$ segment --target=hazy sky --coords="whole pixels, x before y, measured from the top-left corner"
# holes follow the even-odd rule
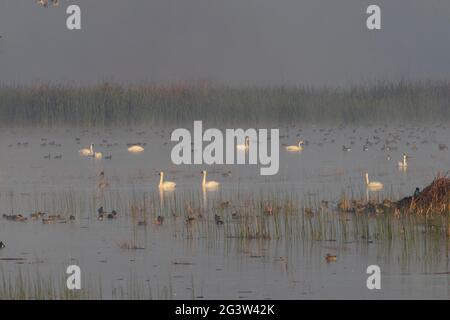
[[[36,5],[34,0],[1,0],[0,7],[0,81],[4,83],[27,83],[37,81],[66,82],[86,84],[107,80],[121,82],[197,80],[202,79],[228,84],[279,84],[342,85],[377,79],[408,79],[419,80],[448,79],[450,74],[450,0],[444,0],[267,0],[60,0],[60,7],[44,9]],[[69,4],[79,4],[82,10],[82,31],[68,31],[66,27],[66,9]],[[379,4],[382,10],[382,31],[370,31],[366,29],[366,9],[369,4]]]

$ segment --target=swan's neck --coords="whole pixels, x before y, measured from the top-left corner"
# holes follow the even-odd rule
[[[405,156],[403,156],[403,165],[406,166],[407,164],[407,157]]]
[[[366,184],[369,185],[370,181],[369,183],[369,178],[367,173],[365,176]]]
[[[206,183],[206,172],[203,172],[203,177],[202,184],[205,185]]]
[[[90,147],[90,151],[92,155],[94,153],[93,149],[93,145],[91,143]]]
[[[245,146],[248,147],[249,145],[249,139],[250,138],[246,137],[245,142]]]
[[[163,184],[163,179],[164,175],[162,172],[160,175],[160,181],[159,186],[162,186]]]

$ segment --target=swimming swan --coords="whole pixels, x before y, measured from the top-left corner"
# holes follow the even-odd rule
[[[248,150],[249,146],[249,137],[245,137],[245,143],[244,145],[240,144],[242,145],[237,145],[237,150],[244,151]]]
[[[159,188],[163,190],[174,190],[176,186],[176,183],[174,182],[168,181],[164,181],[164,172],[161,171],[159,174],[160,176]]]
[[[131,153],[140,153],[144,151],[144,148],[143,147],[138,145],[135,145],[130,147],[129,146],[128,151]]]
[[[398,162],[399,169],[400,168],[406,168],[408,167],[407,160],[407,156],[404,152],[403,154],[403,160]]]
[[[374,181],[372,182],[369,181],[369,177],[368,173],[365,173],[365,178],[367,187],[372,190],[381,190],[383,188],[383,184],[379,182]]]
[[[100,160],[100,158],[101,160],[103,156],[101,152],[94,152],[94,156],[93,154],[94,159]]]
[[[89,148],[86,148],[79,150],[80,155],[85,156],[94,156],[94,152],[93,148],[94,146],[92,143]]]
[[[202,187],[205,189],[216,189],[218,188],[220,184],[218,182],[214,181],[206,181],[206,177],[207,173],[206,170],[203,170],[201,173],[203,174]]]
[[[303,140],[299,141],[298,145],[294,145],[288,146],[286,148],[287,151],[292,152],[298,152],[303,150],[303,146],[304,142],[302,141]]]

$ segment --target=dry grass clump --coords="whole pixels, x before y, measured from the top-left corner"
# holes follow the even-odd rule
[[[424,215],[433,214],[446,214],[450,213],[450,179],[445,175],[438,174],[436,178],[426,187],[421,191],[417,188],[413,195],[405,197],[397,201],[393,201],[389,199],[385,199],[381,202],[372,200],[367,202],[360,200],[350,200],[344,195],[338,203],[338,209],[340,212],[355,213],[370,213],[383,214],[392,213],[399,214],[399,213]]]
[[[420,192],[416,191],[414,195],[402,199],[396,203],[398,208],[412,212],[423,214],[435,213],[442,214],[450,212],[450,178],[444,175],[438,174],[431,184],[429,185]]]

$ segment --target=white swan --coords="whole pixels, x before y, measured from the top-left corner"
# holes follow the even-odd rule
[[[408,167],[407,160],[407,156],[404,152],[403,154],[403,160],[398,162],[398,164],[399,168],[406,169]]]
[[[94,159],[100,160],[100,158],[101,160],[103,156],[101,152],[94,152],[94,156],[93,154]]]
[[[80,155],[85,156],[94,156],[94,152],[93,148],[94,146],[92,143],[89,148],[86,148],[79,150]]]
[[[249,146],[249,138],[247,135],[245,138],[245,143],[244,145],[240,144],[242,145],[237,145],[237,150],[244,151],[248,150]]]
[[[303,150],[303,146],[304,142],[302,140],[300,141],[299,141],[298,145],[296,145],[286,146],[286,150],[290,152],[298,152]]]
[[[206,170],[203,170],[201,173],[203,174],[202,187],[205,189],[216,189],[218,188],[220,184],[218,182],[214,181],[206,181],[206,177],[207,173]]]
[[[163,190],[174,190],[176,186],[176,183],[174,182],[168,181],[164,181],[164,172],[161,171],[159,174],[160,175],[160,179],[159,188]]]
[[[383,184],[379,182],[373,181],[369,181],[369,177],[368,173],[365,173],[365,178],[368,189],[373,190],[379,190],[383,189]]]
[[[130,147],[129,146],[128,151],[131,153],[140,153],[144,151],[144,148],[143,147],[138,145],[135,145]]]

